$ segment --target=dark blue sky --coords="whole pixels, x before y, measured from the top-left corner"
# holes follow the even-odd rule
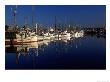
[[[51,25],[55,23],[55,17],[56,15],[57,23],[63,24],[67,23],[65,24],[76,24],[85,25],[83,24],[90,25],[102,25],[106,24],[106,6],[102,5],[49,5],[51,6],[45,5],[38,5],[34,6],[34,19],[35,23],[37,23],[45,25]],[[30,5],[20,5],[18,6],[17,7],[17,24],[20,25],[24,25],[24,17],[27,16],[28,16],[28,21],[29,25],[32,25],[32,6]],[[14,7],[10,5],[6,5],[5,8],[5,20],[6,24],[12,24],[12,13],[11,8]]]

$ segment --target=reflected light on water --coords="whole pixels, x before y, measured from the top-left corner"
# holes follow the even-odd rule
[[[90,37],[80,37],[82,38],[78,38],[64,39],[65,38],[58,40],[60,39],[54,40],[46,40],[38,42],[34,42],[29,44],[23,45],[7,45],[5,46],[6,50],[6,68],[9,69],[29,69],[64,69],[84,69],[86,68],[90,69],[95,68],[97,69],[102,68],[106,68],[102,66],[106,65],[105,64],[105,46],[99,45],[101,44],[105,45],[105,40],[104,38]],[[15,64],[14,65],[14,60],[17,63]],[[13,65],[9,65],[12,63],[13,61]],[[98,60],[100,61],[95,61]],[[98,64],[99,66],[96,65]]]

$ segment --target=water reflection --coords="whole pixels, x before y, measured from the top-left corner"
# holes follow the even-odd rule
[[[62,40],[61,39],[51,40],[46,40],[38,42],[34,42],[30,44],[22,45],[7,45],[5,46],[6,50],[6,69],[93,69],[105,69],[105,56],[106,58],[105,51],[105,40],[104,38],[100,38],[94,37],[86,36],[82,38],[74,38]],[[12,55],[11,59],[9,56],[9,55],[11,56]],[[98,62],[95,60],[99,60]],[[96,65],[100,64],[99,65],[99,66]],[[93,49],[95,50],[90,50]],[[13,61],[10,60],[12,59]],[[14,65],[9,65],[12,64]],[[17,57],[14,57],[15,56]]]
[[[42,50],[41,49],[43,50],[47,45],[48,47],[48,45],[50,41],[48,40],[45,41],[37,42],[30,43],[25,45],[24,44],[22,45],[8,45],[4,46],[6,47],[6,53],[16,53],[16,58],[18,63],[18,61],[20,56],[22,55],[25,56],[33,54],[32,53],[36,55],[34,56],[38,56],[39,55],[38,50]],[[31,52],[31,53],[30,54],[30,52]]]

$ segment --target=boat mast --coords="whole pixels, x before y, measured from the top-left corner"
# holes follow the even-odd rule
[[[25,23],[25,27],[27,27],[28,23],[28,16],[26,16],[24,17]]]
[[[56,15],[55,17],[55,28],[54,26],[55,30],[55,34],[56,32],[56,27],[57,29],[56,22]]]
[[[34,6],[32,6],[32,26],[34,29]]]
[[[17,10],[17,6],[13,6],[15,7],[12,7],[12,11],[13,19],[13,26],[15,29],[16,25],[16,18]]]

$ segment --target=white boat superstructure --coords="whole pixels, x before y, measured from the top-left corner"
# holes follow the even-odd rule
[[[77,38],[85,36],[84,35],[84,31],[82,30],[80,31],[75,33],[74,37]]]
[[[53,39],[55,38],[54,34],[46,33],[44,35],[44,40]]]
[[[49,32],[46,33],[42,36],[44,36],[44,40],[47,40],[51,38],[49,34]]]
[[[36,34],[34,33],[36,32],[31,32],[27,33],[24,31],[19,32],[21,33],[16,34],[17,43],[18,42],[26,42],[24,43],[28,42],[26,43],[31,42],[36,42],[38,39]]]
[[[70,36],[71,34],[69,32],[65,31],[61,34],[61,39],[66,39],[70,40],[71,37]]]

